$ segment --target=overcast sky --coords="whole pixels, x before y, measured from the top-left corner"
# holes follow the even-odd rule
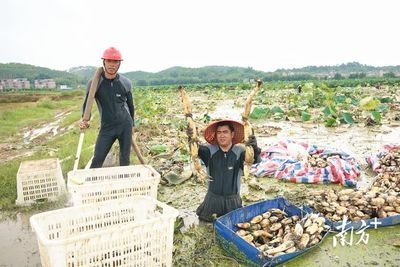
[[[198,67],[213,65],[252,67],[258,70],[273,71],[279,68],[291,68],[312,65],[334,65],[355,61],[365,64],[378,66],[391,65],[400,65],[400,38],[399,34],[400,20],[400,1],[392,0],[361,1],[351,0],[217,0],[143,0],[139,1],[105,0],[0,0],[0,31],[1,35],[0,50],[0,63],[16,62],[62,70],[77,66],[101,66],[100,58],[104,49],[110,46],[116,46],[122,53],[124,61],[120,68],[122,72],[138,70],[156,72],[173,66]]]

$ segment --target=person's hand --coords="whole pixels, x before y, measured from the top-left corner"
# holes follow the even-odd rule
[[[90,127],[90,125],[89,121],[84,120],[82,119],[79,124],[80,129],[82,130],[86,129]]]
[[[257,147],[257,141],[255,136],[254,135],[250,135],[248,138],[248,139],[246,143],[247,146]]]
[[[261,160],[260,156],[261,152],[261,148],[258,147],[256,138],[253,134],[249,136],[247,141],[246,144],[247,146],[251,146],[253,147],[254,155],[254,161],[255,163],[259,163]]]

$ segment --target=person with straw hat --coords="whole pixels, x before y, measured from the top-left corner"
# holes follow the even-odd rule
[[[201,205],[197,208],[196,213],[201,220],[211,222],[216,218],[238,208],[242,207],[242,203],[240,195],[240,181],[243,171],[243,165],[245,157],[245,147],[237,144],[243,141],[244,135],[244,127],[242,123],[234,120],[221,120],[210,123],[205,130],[204,137],[208,144],[204,145],[199,144],[198,156],[205,164],[209,178],[207,193]],[[261,161],[259,157],[261,150],[257,145],[256,137],[253,135],[249,137],[248,145],[253,145],[255,162]],[[188,129],[188,136],[192,136],[191,129]]]

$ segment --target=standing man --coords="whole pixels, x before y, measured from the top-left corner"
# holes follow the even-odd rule
[[[131,91],[131,80],[118,73],[122,58],[120,51],[112,46],[104,51],[102,58],[104,71],[100,79],[95,98],[101,118],[101,127],[96,142],[94,156],[90,168],[101,168],[106,157],[116,139],[118,139],[120,148],[120,166],[126,166],[130,164],[130,152],[132,139],[132,134],[134,123],[134,110],[133,97]],[[81,119],[80,128],[83,129],[89,128],[89,121]],[[82,111],[84,111],[86,106],[91,80],[87,87],[87,91]]]
[[[214,218],[225,214],[242,206],[240,194],[240,181],[243,171],[243,165],[245,157],[245,147],[237,144],[243,140],[244,136],[244,127],[242,123],[231,120],[221,120],[209,124],[204,133],[205,140],[210,144],[204,145],[199,145],[198,155],[205,164],[209,176],[208,191],[202,204],[197,208],[196,213],[199,217],[202,220],[211,222]],[[256,137],[252,134],[249,138],[247,144],[253,146],[255,162],[259,162],[259,157],[261,150],[257,145]],[[188,129],[188,136],[192,136],[192,130]]]
[[[302,93],[302,85],[300,84],[299,86],[298,84],[297,91],[299,94]]]

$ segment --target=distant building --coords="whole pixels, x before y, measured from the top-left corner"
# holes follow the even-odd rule
[[[252,78],[245,78],[241,81],[244,83],[253,83],[256,81]]]
[[[52,79],[43,79],[39,80],[35,80],[34,82],[34,85],[36,89],[54,89],[56,88],[56,84],[54,80]]]
[[[14,79],[4,79],[0,80],[0,82],[1,90],[10,89],[30,89],[30,82],[26,79],[28,78],[18,78]]]
[[[68,90],[72,89],[72,88],[66,85],[60,85],[59,88],[61,90]]]

